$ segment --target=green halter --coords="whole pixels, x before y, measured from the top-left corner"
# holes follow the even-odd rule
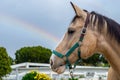
[[[68,59],[68,58],[73,52],[74,51],[78,48],[80,47],[83,40],[84,36],[86,32],[87,25],[89,21],[89,14],[87,12],[87,16],[85,24],[81,32],[80,36],[79,41],[74,44],[66,53],[65,55],[61,54],[61,53],[54,50],[53,50],[52,54],[54,54],[58,57],[63,59],[65,57],[66,58],[65,62],[66,64],[66,68],[69,67],[69,69],[72,69],[72,65]],[[78,59],[74,64],[74,69],[79,61],[80,59],[81,61],[80,53],[81,55],[81,51],[78,49]]]
[[[59,57],[59,58],[63,58],[66,57],[66,61],[65,59],[66,65],[66,69],[67,67],[72,68],[72,66],[69,60],[68,61],[68,57],[73,53],[71,52],[76,51],[74,50],[81,46],[82,40],[83,42],[84,35],[86,31],[86,29],[85,27],[82,31],[79,41],[74,44],[66,53],[65,55],[62,54],[54,50],[53,51],[52,53]],[[76,65],[79,61],[81,58],[80,56],[81,52],[78,48],[78,57],[79,57],[77,61],[75,62],[74,67],[76,67]]]
[[[80,42],[76,42],[67,52],[65,55],[62,54],[54,50],[53,49],[53,54],[54,54],[60,58],[62,58],[66,57],[66,62],[65,60],[66,64],[66,68],[68,66],[70,69],[71,65],[68,59],[68,58],[72,53],[74,50],[80,46],[79,43]],[[80,56],[80,51],[78,51],[78,56]],[[78,61],[77,59],[76,63]],[[79,57],[79,59],[80,59],[80,58]]]

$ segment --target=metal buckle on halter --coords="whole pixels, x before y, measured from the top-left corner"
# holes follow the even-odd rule
[[[85,35],[86,33],[86,28],[84,26],[81,32],[82,35]]]
[[[73,80],[74,78],[74,74],[73,76],[74,69],[69,69],[70,75]]]

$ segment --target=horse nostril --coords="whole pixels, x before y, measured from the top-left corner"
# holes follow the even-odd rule
[[[58,66],[63,66],[63,64],[62,64]]]
[[[54,67],[54,63],[51,58],[50,63],[50,65],[52,69],[56,69],[55,65]]]
[[[52,67],[53,63],[52,58],[50,61],[50,64]]]

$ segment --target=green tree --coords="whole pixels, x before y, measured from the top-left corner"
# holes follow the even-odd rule
[[[13,65],[14,63],[14,62],[13,58],[9,56],[10,64]]]
[[[0,80],[3,79],[1,77],[6,75],[7,74],[11,72],[10,61],[7,53],[5,48],[4,47],[0,47]]]
[[[88,65],[93,66],[106,66],[104,67],[109,66],[108,62],[107,61],[104,57],[104,56],[99,55],[101,54],[94,54],[93,56],[87,59],[81,59],[83,60],[79,63],[82,65],[86,65],[90,66]]]
[[[15,55],[16,57],[16,63],[28,62],[32,62],[45,63],[49,63],[49,59],[51,55],[51,53],[52,53],[50,49],[42,47],[43,46],[37,46],[35,47],[24,47],[16,51]]]

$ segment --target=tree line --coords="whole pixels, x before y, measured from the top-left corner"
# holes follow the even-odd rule
[[[15,62],[18,63],[27,62],[31,62],[44,63],[49,63],[49,59],[52,53],[50,49],[40,46],[35,46],[37,47],[32,46],[34,47],[24,47],[16,51],[15,55],[16,57]]]

